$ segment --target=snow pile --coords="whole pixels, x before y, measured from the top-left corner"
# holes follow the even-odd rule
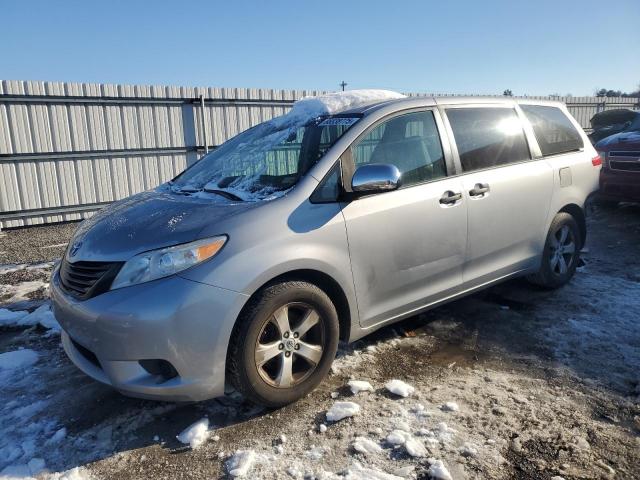
[[[24,311],[13,311],[5,309],[0,309],[0,326],[32,326],[40,324],[45,328],[56,332],[60,332],[60,327],[53,314],[50,302],[46,302],[31,313]]]
[[[27,325],[34,325],[39,324],[45,328],[56,332],[60,332],[60,326],[56,320],[51,309],[51,303],[46,303],[38,308],[33,312],[21,320],[20,324]]]
[[[373,392],[373,387],[368,381],[350,380],[347,384],[350,388],[351,392],[355,395],[362,391],[366,391]]]
[[[455,429],[451,428],[444,422],[440,422],[434,430],[420,429],[419,434],[428,437],[427,441],[430,443],[438,443],[438,441],[445,442],[450,442],[453,438],[454,434],[457,433]]]
[[[11,370],[30,366],[36,363],[39,357],[38,353],[33,350],[27,349],[23,349],[21,350],[7,352],[0,354],[0,370]]]
[[[33,458],[26,464],[11,465],[5,468],[0,472],[0,479],[4,480],[8,480],[34,477],[44,470],[46,466],[44,460],[40,458]]]
[[[4,284],[0,285],[0,295],[5,298],[4,302],[8,304],[11,303],[30,299],[28,295],[41,289],[46,289],[49,284],[39,280],[34,281],[27,281],[14,285]]]
[[[366,437],[358,436],[353,443],[352,446],[355,451],[365,454],[373,454],[382,452],[382,447],[376,442]]]
[[[459,407],[457,403],[456,402],[450,401],[451,402],[447,402],[441,406],[441,410],[448,412],[455,412],[459,411]]]
[[[441,460],[434,460],[429,462],[431,463],[428,473],[431,478],[441,480],[453,480],[451,475],[448,470],[444,464]]]
[[[356,462],[344,473],[344,480],[403,480],[403,478],[401,477],[363,466]]]
[[[386,439],[387,442],[392,445],[400,445],[404,446],[408,454],[414,457],[423,457],[427,455],[427,450],[422,442],[414,437],[407,431],[396,429],[389,434]]]
[[[357,403],[346,401],[339,401],[334,403],[332,407],[327,411],[326,416],[327,421],[336,422],[348,417],[354,416],[360,412],[360,407]]]
[[[54,260],[49,262],[45,262],[33,264],[22,263],[20,264],[6,264],[0,265],[0,275],[11,273],[23,270],[29,271],[46,272],[54,266]],[[59,246],[66,246],[66,244],[56,245]]]
[[[335,114],[340,112],[369,104],[401,98],[405,98],[405,96],[397,92],[387,90],[373,89],[363,89],[339,92],[335,92],[322,95],[305,97],[295,102],[292,108],[286,115],[277,118],[272,121],[277,125],[284,125],[292,123],[296,123],[321,116]]]
[[[470,443],[464,443],[459,449],[460,454],[464,457],[473,457],[477,456],[478,452],[478,450],[476,446]]]
[[[423,443],[419,440],[414,437],[410,437],[405,443],[404,446],[408,454],[414,457],[425,457],[428,453]]]
[[[94,478],[85,467],[76,467],[64,472],[60,473],[56,473],[49,476],[47,480],[91,480]]]
[[[188,427],[179,434],[176,438],[183,444],[189,444],[192,449],[195,449],[202,445],[207,439],[209,434],[208,430],[209,424],[208,418],[203,418]]]
[[[414,393],[415,389],[414,387],[408,384],[401,380],[397,379],[393,379],[385,384],[385,388],[392,393],[402,397],[408,397]]]
[[[13,311],[6,309],[0,309],[0,326],[5,326],[16,325],[23,318],[28,315],[28,311]]]
[[[257,458],[256,453],[252,450],[237,450],[231,458],[229,458],[225,464],[228,473],[233,477],[243,477],[248,474],[256,462]]]
[[[66,437],[67,433],[67,428],[63,427],[58,430],[46,441],[46,445],[50,446],[56,444],[60,442]]]
[[[324,456],[326,452],[327,454],[328,449],[324,447],[312,445],[310,449],[304,452],[305,457],[312,460],[316,461],[321,460]]]
[[[397,429],[391,432],[386,438],[387,442],[392,445],[404,445],[411,436],[411,434],[403,430]]]

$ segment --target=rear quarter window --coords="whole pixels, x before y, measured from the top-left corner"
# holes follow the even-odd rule
[[[578,150],[583,148],[584,144],[581,136],[570,120],[560,108],[550,106],[530,105],[519,105],[532,125],[537,140],[543,156],[549,156]]]

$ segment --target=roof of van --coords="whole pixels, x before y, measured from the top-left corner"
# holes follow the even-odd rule
[[[563,106],[563,102],[535,99],[537,98],[518,98],[499,96],[428,96],[410,96],[402,98],[374,102],[347,110],[339,112],[340,115],[356,114],[361,115],[367,115],[383,107],[391,105],[413,107],[443,105],[470,104],[529,104],[555,106]]]

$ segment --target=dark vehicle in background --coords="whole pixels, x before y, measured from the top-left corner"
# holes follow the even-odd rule
[[[593,131],[588,136],[591,141],[594,145],[601,140],[610,136],[626,130],[633,124],[638,122],[640,118],[640,112],[627,109],[614,109],[596,113],[590,120]]]
[[[612,204],[616,204],[620,201],[640,202],[640,115],[637,115],[634,121],[623,131],[599,141],[595,146],[603,160],[603,167],[600,174],[600,190],[598,195],[601,201]]]

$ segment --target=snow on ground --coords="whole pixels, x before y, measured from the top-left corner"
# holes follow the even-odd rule
[[[2,308],[0,311],[0,326],[4,326],[19,325],[19,321],[30,313],[27,311],[14,311],[7,309]]]
[[[202,445],[207,439],[209,435],[208,429],[209,427],[209,418],[203,418],[188,427],[184,430],[176,437],[181,443],[190,445],[191,449],[195,449]]]
[[[441,407],[442,411],[455,412],[459,411],[459,407],[457,403],[452,401],[451,401],[444,403]]]
[[[428,471],[429,474],[432,478],[440,480],[452,480],[452,477],[448,470],[444,464],[441,460],[434,460],[431,464]]]
[[[32,264],[28,264],[24,263],[20,264],[0,264],[0,275],[22,271],[30,271],[28,272],[36,271],[47,272],[53,268],[54,262],[43,262]],[[62,246],[67,245],[66,244],[60,245]]]
[[[568,367],[569,371],[596,381],[603,381],[619,389],[627,389],[634,385],[640,385],[640,293],[640,279],[621,278],[609,274],[593,271],[586,274],[577,276],[574,282],[568,288],[576,303],[581,303],[591,307],[569,311],[563,308],[561,299],[551,299],[551,306],[566,311],[564,321],[552,322],[545,332],[545,336],[548,340],[560,362]],[[640,265],[635,272],[640,276]]]
[[[408,397],[412,395],[415,391],[414,387],[401,380],[397,379],[393,379],[385,384],[385,388],[392,393],[398,395],[402,397]]]
[[[21,310],[13,311],[6,309],[0,309],[0,326],[29,326],[40,325],[45,328],[54,332],[60,332],[60,327],[51,310],[51,303],[47,301],[31,313],[26,310]]]
[[[326,414],[326,420],[332,422],[336,422],[348,417],[354,416],[360,412],[360,406],[356,403],[348,401],[338,401],[333,404]]]
[[[29,295],[36,291],[48,288],[48,283],[40,280],[34,280],[32,281],[27,281],[14,285],[0,285],[0,299],[1,297],[5,303],[13,303],[30,299]]]
[[[364,467],[359,462],[354,462],[352,466],[348,469],[346,471],[343,477],[334,477],[337,478],[344,478],[344,480],[401,480],[401,477],[381,471],[376,469]]]
[[[2,353],[0,355],[0,370],[11,370],[29,367],[36,363],[39,357],[37,352],[29,349],[23,349],[14,351]]]
[[[27,316],[0,311],[12,328],[0,328],[0,354],[32,350],[39,358],[32,365],[3,370],[0,388],[0,471],[30,475],[43,466],[39,480],[132,479],[218,478],[234,474],[248,478],[315,478],[319,480],[374,479],[567,478],[640,478],[640,315],[638,311],[640,272],[628,266],[638,264],[637,238],[640,222],[628,216],[617,222],[606,219],[593,224],[591,253],[586,265],[569,286],[554,292],[537,291],[516,283],[495,288],[486,294],[470,297],[417,318],[385,329],[350,346],[342,346],[330,375],[313,394],[293,405],[272,411],[257,408],[231,394],[219,401],[183,405],[155,403],[126,398],[79,373],[63,355],[57,334],[49,337],[36,321],[15,329],[15,322]],[[207,417],[209,437],[193,450],[175,440],[185,427]],[[395,379],[414,389],[407,398],[378,388],[354,394],[349,383],[354,380],[380,387]],[[616,235],[615,249],[606,247],[613,228]],[[47,318],[48,303],[37,316]],[[340,421],[327,418],[333,408]],[[339,414],[355,410],[358,414],[343,417]]]
[[[252,469],[258,458],[256,454],[253,450],[238,450],[232,457],[228,459],[225,465],[229,474],[233,477],[245,477]]]
[[[382,452],[382,448],[379,443],[369,438],[360,436],[356,438],[352,445],[353,449],[358,452],[365,454],[374,454]]]
[[[354,380],[350,380],[347,384],[353,394],[356,395],[361,392],[373,392],[373,387],[370,383],[366,381]]]

